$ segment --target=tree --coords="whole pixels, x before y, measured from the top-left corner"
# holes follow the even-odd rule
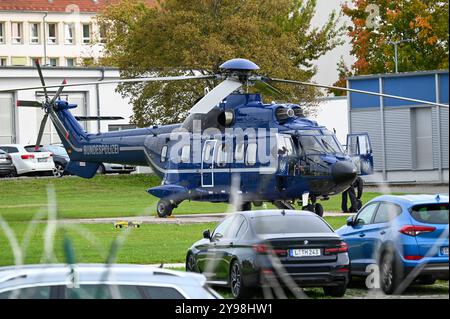
[[[149,7],[138,1],[132,0],[123,0],[118,3],[108,6],[99,18],[100,25],[107,30],[105,51],[106,55],[102,63],[119,67],[123,77],[133,77],[151,75],[207,74],[212,71],[217,71],[222,62],[236,57],[247,58],[257,63],[263,71],[272,76],[303,80],[309,80],[317,72],[312,62],[341,43],[342,28],[337,27],[338,16],[334,13],[330,15],[327,23],[320,28],[311,28],[311,21],[315,14],[316,0],[170,0],[160,1],[157,7]],[[133,122],[139,126],[174,123],[179,122],[185,118],[187,112],[204,93],[205,85],[211,88],[215,85],[214,81],[191,81],[187,82],[129,84],[119,86],[119,91],[130,98],[134,108]],[[288,100],[312,102],[319,92],[308,87],[297,87],[279,86]]]
[[[335,85],[344,86],[346,82],[343,77],[350,75],[360,75],[395,72],[394,46],[392,42],[404,40],[410,41],[399,44],[398,68],[400,72],[442,69],[447,69],[449,65],[449,5],[448,1],[430,0],[403,0],[399,1],[389,0],[352,0],[351,5],[346,3],[342,6],[344,14],[350,18],[353,24],[347,29],[353,48],[351,52],[356,58],[356,62],[351,67],[350,73],[340,72],[340,78]],[[343,68],[341,63],[337,68],[342,72]]]

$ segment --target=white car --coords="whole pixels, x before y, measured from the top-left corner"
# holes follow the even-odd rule
[[[109,265],[93,264],[60,265],[56,264],[44,265],[35,265],[0,267],[0,300],[5,299],[223,299],[220,295],[206,285],[206,278],[202,275],[184,272],[167,270],[144,265],[137,265],[115,264]]]
[[[52,157],[52,153],[48,152],[34,152],[30,147],[26,147],[22,145],[16,144],[1,144],[0,149],[11,155],[15,170],[14,175],[34,174],[39,173],[47,173],[52,176],[55,169],[55,165]]]

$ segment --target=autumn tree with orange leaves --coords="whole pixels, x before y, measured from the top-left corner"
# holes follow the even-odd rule
[[[429,70],[448,69],[449,63],[449,2],[433,0],[353,0],[343,4],[342,8],[345,15],[351,19],[351,25],[348,29],[348,34],[351,39],[352,49],[351,53],[356,57],[356,62],[350,66],[345,65],[342,60],[338,63],[339,79],[334,85],[345,87],[347,76],[395,72],[394,47],[391,42],[403,40],[411,40],[398,45],[398,68],[400,72]],[[338,95],[343,95],[341,91],[332,92]]]

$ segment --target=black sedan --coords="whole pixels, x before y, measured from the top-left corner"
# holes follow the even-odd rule
[[[8,176],[12,174],[15,168],[14,167],[11,156],[5,152],[1,150],[0,151],[0,177]]]
[[[212,233],[208,230],[203,233],[204,239],[197,242],[188,250],[186,261],[186,271],[203,273],[207,277],[210,284],[230,287],[234,298],[244,298],[252,296],[256,288],[267,287],[273,287],[273,283],[277,282],[280,286],[285,286],[289,279],[300,287],[323,287],[325,294],[335,297],[340,297],[345,294],[349,279],[350,262],[347,251],[347,246],[326,222],[314,213],[293,211],[265,211],[241,212],[229,216],[220,223]]]

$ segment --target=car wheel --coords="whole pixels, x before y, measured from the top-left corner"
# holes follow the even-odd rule
[[[12,178],[17,177],[18,177],[17,171],[15,167],[13,167],[10,173],[4,177]]]
[[[347,289],[347,285],[345,284],[344,284],[337,286],[323,287],[324,294],[327,296],[336,297],[343,297],[345,294]]]
[[[174,204],[173,206],[168,200],[160,200],[157,205],[157,213],[158,217],[162,218],[166,218],[172,215],[172,212],[174,208]]]
[[[380,286],[383,292],[388,295],[394,294],[399,286],[402,279],[401,272],[401,267],[397,260],[396,256],[392,249],[388,249],[382,255],[379,267],[380,271]]]
[[[106,172],[105,168],[103,164],[100,164],[100,165],[97,170],[97,174],[104,175]]]
[[[53,171],[53,175],[56,177],[62,177],[64,174],[65,167],[61,164],[59,163],[55,163],[55,169]]]
[[[243,281],[241,266],[237,260],[235,260],[234,262],[233,260],[230,270],[230,286],[233,297],[237,299],[248,298],[252,296],[253,292],[251,288],[246,286],[245,285]]]
[[[193,253],[189,253],[186,260],[186,271],[189,272],[198,272],[198,268],[196,264],[195,255],[194,257]]]

